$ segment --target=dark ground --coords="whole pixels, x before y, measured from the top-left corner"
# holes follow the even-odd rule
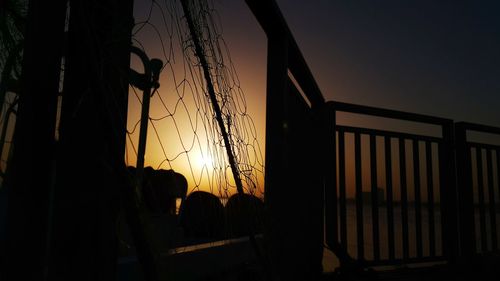
[[[343,272],[339,271],[323,275],[322,281],[328,281],[332,280],[345,281],[379,280],[384,281],[412,281],[416,280],[435,281],[453,280],[466,281],[480,280],[483,281],[496,281],[500,280],[500,253],[476,257],[471,261],[467,262],[458,262],[455,264],[447,264],[424,267],[416,268],[405,267],[392,270],[369,270],[358,272]]]

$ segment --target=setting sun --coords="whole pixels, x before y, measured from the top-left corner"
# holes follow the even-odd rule
[[[155,21],[159,19],[162,24],[154,28],[148,25],[140,26],[134,34],[134,39],[139,42],[149,58],[158,58],[163,62],[164,66],[159,75],[159,87],[151,97],[145,158],[145,166],[150,166],[156,169],[171,169],[184,175],[188,182],[188,192],[199,190],[208,191],[224,198],[236,192],[236,185],[229,158],[234,156],[243,184],[243,189],[249,192],[262,194],[264,189],[265,107],[262,103],[265,86],[265,74],[259,67],[265,63],[265,52],[262,48],[245,51],[245,57],[239,52],[235,52],[234,61],[229,56],[229,46],[216,40],[212,42],[214,48],[210,45],[204,46],[206,52],[210,53],[207,60],[212,81],[208,81],[201,69],[193,49],[185,47],[185,42],[190,39],[185,34],[172,32],[169,27],[183,24],[176,21],[163,22],[161,11],[155,9],[152,14],[139,9],[135,11],[136,20]],[[130,87],[129,92],[126,159],[128,165],[135,166],[137,154],[139,124],[143,94],[138,88]],[[134,56],[130,67],[141,73],[145,70]],[[207,84],[212,84],[216,102],[210,96]],[[252,66],[241,69],[241,81],[238,74],[241,63]],[[165,6],[173,15],[176,8],[172,6]],[[228,138],[232,152],[227,152]],[[229,137],[224,140],[224,133]],[[181,29],[187,26],[177,26]],[[219,105],[220,110],[215,109]]]
[[[201,154],[197,154],[193,155],[194,161],[194,163],[193,164],[198,167],[199,170],[206,169],[212,169],[213,167],[213,160],[209,155],[200,153]]]

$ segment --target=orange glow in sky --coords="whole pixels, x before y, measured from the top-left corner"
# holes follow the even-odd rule
[[[415,1],[393,2],[388,7],[372,1],[353,3],[333,1],[299,1],[277,0],[278,4],[326,100],[331,100],[418,113],[496,126],[500,123],[496,108],[500,107],[497,78],[499,73],[498,37],[490,36],[499,19],[490,12],[495,10],[471,2],[470,7],[447,8],[445,3]],[[217,133],[203,125],[210,109],[205,97],[192,95],[203,83],[199,72],[193,72],[179,54],[188,46],[177,39],[188,34],[168,23],[179,14],[167,13],[168,9],[150,1],[135,1],[135,20],[137,24],[134,44],[143,46],[150,58],[161,58],[166,65],[161,74],[161,87],[151,100],[151,117],[146,154],[146,164],[155,168],[173,169],[184,174],[188,180],[190,189],[214,190],[230,177],[230,170],[224,162],[225,153],[220,144],[209,143]],[[225,60],[225,65],[234,64],[237,88],[242,90],[246,101],[245,110],[255,126],[250,129],[256,136],[255,140],[247,133],[248,151],[259,150],[263,159],[247,159],[263,169],[265,150],[265,109],[267,38],[244,1],[214,0],[218,32],[225,38],[222,46],[230,52],[231,61]],[[130,91],[128,129],[132,131],[140,115],[140,100]],[[352,116],[341,116],[338,121],[368,125],[388,125],[384,120],[362,120]],[[127,142],[128,164],[136,165],[132,145],[137,145],[137,128]],[[434,128],[414,128],[426,135],[436,135]],[[235,192],[234,183],[228,182],[221,192]],[[263,170],[256,179],[263,187]],[[140,64],[132,61],[134,69],[141,69]],[[426,18],[416,12],[426,10]],[[461,14],[469,15],[465,21]]]
[[[166,11],[172,13],[176,8],[136,1],[135,16],[136,23],[145,22],[136,26],[134,36],[135,45],[143,47],[149,57],[162,59],[165,66],[160,75],[160,87],[151,98],[146,150],[145,157],[145,166],[150,166],[156,169],[172,169],[183,174],[188,180],[188,191],[201,190],[209,191],[222,197],[235,193],[236,187],[217,123],[213,117],[213,109],[206,92],[206,82],[194,56],[183,57],[183,52],[187,53],[192,52],[186,42],[189,36],[188,29],[177,32],[178,24],[172,17],[163,22]],[[220,18],[219,26],[224,27],[218,31],[226,41],[220,41],[225,67],[222,72],[227,74],[225,81],[219,81],[217,77],[212,77],[221,89],[227,89],[223,83],[230,83],[232,110],[236,115],[231,117],[232,126],[225,128],[237,145],[232,148],[242,173],[241,177],[247,192],[252,192],[259,196],[263,195],[264,175],[263,171],[265,146],[265,79],[266,48],[264,35],[261,31],[262,48],[248,50],[253,45],[243,39],[237,41],[232,33],[226,34],[227,19]],[[135,166],[139,134],[142,92],[131,87],[129,91],[128,132],[126,160],[128,165]],[[130,66],[142,74],[143,68],[141,62],[133,55]],[[252,20],[251,13],[247,11],[247,20]],[[245,22],[234,22],[233,25],[246,24]],[[240,43],[246,44],[247,48],[241,48]],[[251,172],[248,166],[256,168]],[[253,25],[258,32],[258,25]],[[242,140],[245,145],[239,144]]]

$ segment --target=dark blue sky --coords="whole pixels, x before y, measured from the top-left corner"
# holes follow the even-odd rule
[[[401,110],[496,126],[500,125],[500,1],[419,0],[276,0],[298,44],[326,99]],[[214,0],[214,6],[220,16],[223,34],[241,80],[241,85],[249,101],[250,112],[255,118],[263,120],[262,103],[264,99],[266,62],[266,37],[248,8],[244,0]],[[150,0],[136,0],[136,9],[145,13],[151,5]],[[159,45],[154,39],[151,44]],[[252,107],[258,111],[252,113]]]
[[[370,105],[387,107],[500,126],[500,23],[500,2],[494,1],[306,1],[281,0],[280,4],[282,11],[324,93],[328,98]]]
[[[279,5],[298,44],[324,95],[327,99],[402,110],[491,125],[500,127],[500,1],[450,1],[408,0],[402,1],[390,0],[376,1],[368,0],[358,1],[312,0],[277,0]],[[265,38],[243,1],[215,0],[215,6],[219,11],[224,24],[224,34],[237,63],[236,67],[246,72],[247,60],[236,57],[245,54],[258,57],[253,63],[264,63],[256,52],[265,53]]]

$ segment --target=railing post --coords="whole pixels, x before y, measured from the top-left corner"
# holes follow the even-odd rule
[[[454,139],[454,125],[452,120],[445,122],[442,126],[442,135],[443,139],[439,147],[439,166],[440,194],[442,224],[443,255],[452,263],[456,262],[459,252],[459,243],[458,222],[457,218],[458,214],[457,203],[456,172],[454,149],[455,142]]]
[[[336,123],[336,115],[335,108],[327,103],[323,108],[322,126],[323,125],[322,129],[325,151],[325,157],[322,158],[324,162],[323,162],[322,167],[324,167],[323,176],[324,174],[324,189],[325,205],[324,212],[325,222],[326,244],[331,248],[338,244],[338,223],[337,200],[338,202],[337,193],[337,174],[336,151],[336,133],[335,129]]]
[[[280,268],[285,266],[280,264],[282,258],[281,254],[285,247],[283,239],[285,227],[281,214],[283,208],[286,190],[284,188],[283,180],[287,178],[287,173],[285,169],[286,159],[286,111],[287,73],[287,43],[285,38],[274,38],[269,38],[268,45],[267,80],[266,115],[266,145],[265,202],[267,210],[267,218],[265,230],[265,244],[269,257],[270,267],[274,271],[270,273],[275,280],[275,275],[279,275]]]
[[[459,227],[460,231],[460,256],[465,259],[471,258],[475,251],[474,228],[473,192],[472,186],[471,167],[471,158],[470,149],[467,145],[466,128],[464,122],[455,123],[456,160],[457,166],[457,180],[458,206],[460,223]]]

